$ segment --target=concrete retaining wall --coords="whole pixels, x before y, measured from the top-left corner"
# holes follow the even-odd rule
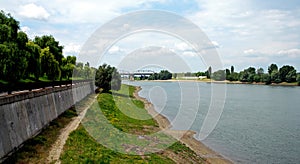
[[[94,92],[94,86],[92,82],[85,82],[66,86],[43,89],[18,94],[8,95],[4,97],[0,97],[0,163],[6,155],[10,153],[15,149],[19,147],[23,142],[31,138],[37,134],[49,123],[56,118],[66,110],[76,103],[84,98],[88,95]]]

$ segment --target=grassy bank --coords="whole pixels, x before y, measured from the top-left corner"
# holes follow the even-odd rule
[[[71,133],[65,145],[63,153],[60,158],[63,163],[77,162],[78,163],[182,163],[186,162],[191,163],[202,163],[206,161],[200,157],[182,143],[169,136],[162,133],[157,133],[160,129],[157,123],[148,113],[144,108],[143,102],[138,100],[133,97],[133,93],[136,87],[123,85],[120,91],[111,93],[102,93],[98,95],[98,102],[92,105],[92,106],[88,111],[85,118],[79,128]],[[154,151],[157,153],[150,153],[154,150],[162,150],[160,151]]]

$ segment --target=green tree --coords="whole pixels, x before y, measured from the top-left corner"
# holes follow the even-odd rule
[[[100,88],[102,88],[104,92],[108,92],[110,90],[120,90],[121,84],[121,77],[119,73],[115,67],[111,67],[110,65],[104,64],[100,66],[99,67],[96,72],[95,79],[95,85]]]
[[[300,73],[297,74],[297,80],[299,86],[300,84]]]
[[[230,80],[231,78],[231,73],[229,69],[225,69],[226,76],[226,80]]]
[[[278,71],[274,70],[274,72],[273,70],[270,76],[271,80],[271,82],[277,83],[281,83],[282,82]]]
[[[277,72],[278,70],[278,66],[276,64],[271,64],[268,68],[268,72],[270,76],[274,70],[275,71]]]
[[[206,76],[206,73],[204,72],[198,72],[194,74],[198,77],[201,76]]]
[[[231,73],[231,74],[228,80],[233,81],[238,81],[239,79],[239,73],[235,72]]]
[[[21,79],[22,79],[25,73],[25,71],[28,65],[28,63],[26,59],[26,57],[23,51],[20,51],[15,43],[10,43],[12,44],[8,44],[7,58],[5,65],[6,65],[5,74],[5,79],[11,82],[16,82]]]
[[[264,73],[264,69],[262,68],[258,68],[257,71],[258,76],[259,75],[263,75]]]
[[[35,43],[37,44],[43,49],[48,47],[50,52],[53,54],[55,60],[59,62],[60,66],[61,65],[63,57],[62,50],[63,52],[63,46],[60,45],[58,41],[56,41],[54,37],[52,35],[46,36],[48,35],[45,35],[41,37],[35,37],[34,42]]]
[[[30,41],[26,43],[27,54],[28,66],[26,72],[29,74],[33,74],[35,76],[35,80],[37,81],[41,75],[41,49],[38,45],[31,41]]]
[[[285,78],[286,82],[290,82],[288,83],[292,82],[296,82],[297,78],[297,75],[296,70],[290,70],[286,76]]]
[[[73,71],[75,67],[76,61],[76,57],[74,56],[67,56],[67,58],[63,58],[62,60],[61,71],[61,78],[67,78],[69,81],[70,77],[72,77]]]
[[[177,77],[177,73],[174,73],[173,76],[175,80]],[[197,72],[196,75],[197,77]],[[198,76],[200,76],[199,74]]]
[[[269,84],[271,84],[271,78],[269,74],[263,74],[262,77],[261,81],[268,85]]]
[[[248,82],[252,83],[254,80],[254,78],[256,74],[256,69],[252,67],[250,67],[246,69],[245,70],[240,72],[240,81],[244,82]]]
[[[18,39],[17,38],[19,27],[19,22],[14,19],[10,14],[5,14],[4,11],[1,10],[0,15],[0,43],[9,42],[14,42]]]
[[[9,14],[6,15],[2,10],[0,13],[0,63],[0,70],[1,68],[0,77],[2,79],[7,80],[11,82],[15,82],[19,80],[24,76],[27,65],[28,67],[28,63],[26,60],[26,55],[24,47],[24,45],[28,39],[26,34],[22,32],[18,33],[19,27],[19,22],[17,21]]]
[[[211,65],[206,72],[205,72],[208,79],[210,79],[212,74],[212,70]]]
[[[296,71],[293,66],[286,65],[282,67],[279,70],[279,76],[282,82],[292,82],[296,81]]]
[[[161,80],[165,80],[172,79],[172,73],[171,73],[167,70],[161,70],[159,74],[159,79]]]
[[[256,74],[255,76],[254,74],[254,79],[253,77],[254,82],[259,83],[257,82],[261,82],[261,75]]]
[[[234,66],[231,66],[231,74],[235,73],[234,72]]]
[[[61,71],[59,67],[59,62],[55,60],[55,58],[54,56],[50,51],[48,47],[41,50],[41,63],[42,73],[47,75],[48,79],[53,81],[59,79],[61,74]]]
[[[226,79],[225,71],[223,70],[219,70],[215,72],[212,74],[212,79],[218,81],[222,81]]]

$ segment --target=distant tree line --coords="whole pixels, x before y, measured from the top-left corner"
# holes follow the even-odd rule
[[[194,75],[199,76],[207,76],[207,78],[210,78],[217,81],[229,80],[230,81],[237,81],[253,83],[254,82],[261,82],[267,84],[275,83],[288,82],[288,83],[297,82],[300,84],[300,75],[293,66],[287,65],[285,65],[280,68],[275,64],[271,64],[268,68],[267,72],[265,72],[263,68],[259,68],[257,69],[253,67],[250,67],[239,72],[239,73],[234,71],[234,65],[233,67],[232,65],[230,69],[221,70],[211,73],[211,67],[205,72],[199,72]]]
[[[149,80],[165,80],[172,79],[172,73],[171,73],[167,70],[162,70],[158,73],[155,73],[149,76],[148,79]]]
[[[63,48],[55,38],[51,35],[47,36],[45,35],[40,37],[36,36],[33,40],[29,39],[26,33],[20,30],[19,22],[13,18],[10,14],[5,14],[2,10],[0,13],[0,80],[11,82],[17,82],[22,79],[31,79],[38,81],[41,76],[53,81],[56,80],[69,79],[72,75],[74,69],[76,73],[79,77],[90,77],[91,73],[93,69],[89,67],[88,63],[83,66],[83,63],[76,63],[76,57],[72,56],[63,57]]]

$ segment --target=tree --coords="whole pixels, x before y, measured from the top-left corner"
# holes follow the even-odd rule
[[[297,74],[297,80],[299,86],[300,84],[300,73]]]
[[[174,73],[173,76],[175,80],[177,77],[177,73]],[[200,76],[200,75],[199,74],[199,76]]]
[[[271,78],[269,74],[263,74],[262,77],[261,81],[268,85],[269,84],[271,84]]]
[[[239,73],[235,72],[233,72],[230,76],[228,80],[233,81],[238,81],[239,79]]]
[[[201,76],[206,76],[206,73],[204,72],[198,72],[194,74],[198,77]],[[175,78],[176,78],[176,77],[175,76]]]
[[[72,75],[73,71],[75,67],[76,61],[76,57],[74,56],[67,56],[67,58],[63,58],[62,60],[61,71],[61,78],[63,78],[63,77],[68,79],[69,80]]]
[[[6,15],[2,10],[0,13],[0,70],[1,68],[0,77],[2,79],[7,80],[11,82],[15,82],[23,78],[26,69],[28,65],[28,63],[26,60],[26,53],[24,48],[26,43],[28,39],[26,34],[22,32],[18,33],[19,27],[19,22],[17,21],[9,14]]]
[[[240,81],[244,82],[248,82],[252,83],[254,80],[254,78],[256,74],[256,69],[252,67],[250,67],[246,69],[245,70],[240,72]]]
[[[286,82],[290,82],[288,83],[292,82],[295,82],[297,78],[297,75],[296,70],[290,70],[286,76],[285,78]]]
[[[255,76],[254,74],[254,79],[253,77],[254,82],[259,83],[257,82],[261,82],[261,75],[256,74]]]
[[[54,56],[50,51],[48,47],[41,50],[41,63],[42,73],[47,75],[48,79],[53,81],[59,79],[61,75],[61,71],[59,67],[59,62],[55,60],[55,58]]]
[[[273,71],[278,71],[278,66],[276,64],[272,64],[268,67],[268,71],[269,75],[271,75]]]
[[[172,73],[171,73],[167,70],[161,70],[159,74],[159,79],[161,80],[165,80],[172,79]]]
[[[148,79],[151,80],[165,80],[172,79],[172,73],[171,73],[167,70],[161,70],[160,73],[155,73],[151,75],[150,75]]]
[[[59,62],[60,66],[61,65],[63,57],[62,50],[63,52],[63,46],[59,45],[59,42],[55,40],[55,39],[52,35],[46,36],[48,35],[45,35],[41,37],[35,37],[34,42],[35,43],[37,44],[43,49],[48,47],[50,52],[53,54],[55,60]]]
[[[211,65],[206,72],[205,72],[208,79],[210,79],[212,74],[212,70]]]
[[[282,67],[279,70],[279,76],[282,82],[292,82],[296,81],[296,71],[293,66],[286,65]]]
[[[35,80],[37,81],[41,75],[41,48],[36,44],[31,41],[30,41],[26,43],[27,55],[28,64],[27,71],[25,71],[29,74],[33,74],[35,76]]]
[[[121,77],[119,73],[115,67],[111,67],[110,65],[104,64],[101,67],[100,65],[96,72],[95,79],[95,85],[100,88],[102,88],[104,92],[108,92],[110,90],[120,90],[121,84]]]
[[[234,66],[231,66],[231,74],[235,73],[234,72]]]
[[[221,81],[225,80],[226,77],[225,72],[224,70],[219,70],[217,71],[212,74],[212,79],[213,79],[217,81]]]
[[[258,68],[257,71],[258,76],[259,75],[263,75],[264,73],[264,69],[262,68]]]
[[[230,80],[231,78],[231,73],[229,69],[227,69],[225,70],[226,74],[226,80]]]
[[[278,71],[274,70],[271,74],[270,76],[271,80],[271,82],[277,83],[281,83],[282,82]]]

